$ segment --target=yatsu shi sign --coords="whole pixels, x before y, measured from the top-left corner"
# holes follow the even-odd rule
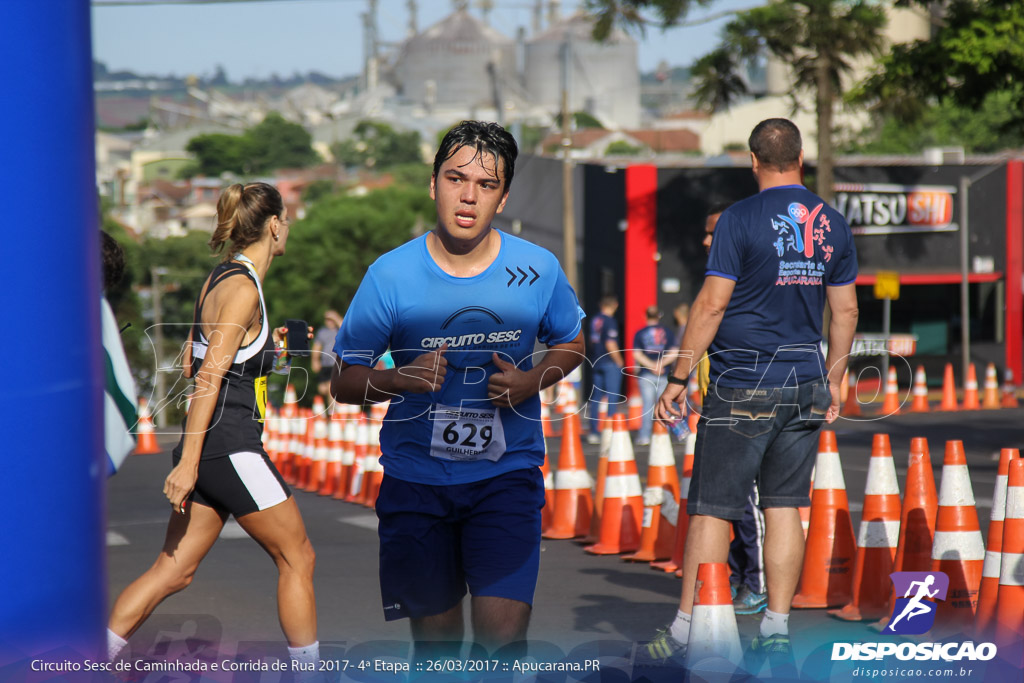
[[[959,226],[953,221],[953,197],[957,189],[950,186],[912,186],[885,184],[835,184],[835,207],[844,215],[853,233],[869,235],[880,234],[957,231]]]

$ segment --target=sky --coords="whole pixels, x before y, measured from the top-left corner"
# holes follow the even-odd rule
[[[173,3],[166,0],[130,0],[136,4],[116,4],[127,0],[92,0],[93,56],[112,70],[130,70],[144,75],[212,75],[217,65],[222,65],[231,81],[317,71],[335,77],[358,74],[362,67],[362,15],[368,4],[367,0],[289,0]],[[653,71],[663,60],[671,66],[685,66],[715,47],[724,18],[696,26],[672,28],[665,32],[653,27],[639,40],[639,63],[641,71]],[[496,0],[488,22],[507,36],[514,37],[518,26],[530,27],[534,0]],[[407,0],[378,0],[379,40],[397,42],[405,38],[408,24]],[[420,31],[447,16],[453,9],[452,0],[418,0],[418,26]],[[749,0],[717,0],[710,9],[693,12],[690,20],[758,4]],[[576,10],[578,0],[562,0],[563,14]],[[471,0],[471,10],[479,17],[476,0]]]

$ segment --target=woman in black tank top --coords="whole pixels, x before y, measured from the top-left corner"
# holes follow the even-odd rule
[[[127,641],[164,598],[188,586],[200,562],[217,539],[229,514],[270,554],[278,569],[278,614],[293,659],[303,663],[302,670],[314,670],[319,657],[313,579],[315,557],[298,508],[283,480],[263,450],[261,438],[266,400],[266,380],[275,360],[275,341],[280,341],[280,330],[270,330],[261,284],[274,258],[284,254],[289,231],[287,213],[278,191],[268,184],[258,183],[228,187],[218,201],[218,226],[209,243],[217,251],[230,241],[229,255],[214,269],[200,293],[186,354],[185,374],[195,379],[195,388],[180,442],[174,452],[174,466],[163,486],[172,510],[163,549],[154,565],[122,592],[112,608],[108,631],[108,654],[113,661]]]

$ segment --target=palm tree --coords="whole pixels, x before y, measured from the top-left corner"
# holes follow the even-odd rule
[[[883,33],[887,20],[884,7],[875,0],[772,0],[764,6],[737,12],[723,30],[721,46],[695,63],[693,71],[698,102],[713,111],[725,108],[748,92],[740,73],[743,64],[753,59],[770,55],[791,66],[794,77],[792,96],[795,108],[800,106],[800,94],[810,91],[815,95],[818,146],[817,191],[827,202],[832,199],[834,179],[834,149],[832,140],[834,109],[843,92],[843,76],[849,76],[858,57],[879,55],[885,44]],[[588,5],[607,25],[611,17],[640,26],[647,22],[639,10],[649,7],[657,12],[666,26],[676,25],[691,3],[687,0],[588,0]],[[597,38],[602,24],[600,20],[594,29]]]

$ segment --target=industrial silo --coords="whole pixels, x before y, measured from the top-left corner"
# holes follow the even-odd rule
[[[394,75],[402,99],[432,108],[494,106],[494,78],[489,71],[488,63],[494,64],[494,71],[500,83],[516,81],[515,62],[515,43],[462,8],[407,40],[402,47],[395,66]]]
[[[561,57],[564,44],[568,42],[571,66],[569,80],[570,108],[574,111],[587,111],[609,128],[637,128],[640,123],[640,79],[637,61],[637,43],[623,31],[614,29],[606,41],[597,43],[592,36],[593,18],[581,11],[552,25],[527,42],[525,53],[525,85],[532,104],[558,112],[561,104]]]

